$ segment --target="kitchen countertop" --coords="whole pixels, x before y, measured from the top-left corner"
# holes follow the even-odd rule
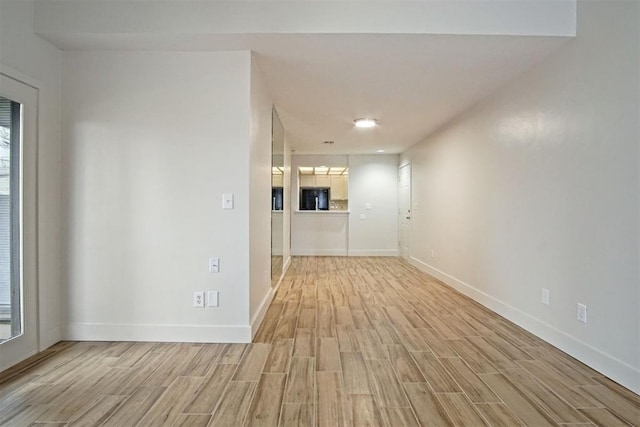
[[[295,213],[298,214],[348,214],[351,212],[347,210],[296,210]]]

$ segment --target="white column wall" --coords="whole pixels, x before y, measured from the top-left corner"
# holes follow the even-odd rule
[[[250,86],[251,56],[249,52],[207,53],[166,52],[69,52],[64,55],[63,102],[65,237],[66,291],[64,295],[66,319],[65,338],[89,340],[230,341],[248,341],[250,337],[250,263],[249,259],[250,165]],[[219,290],[220,307],[193,308],[193,293],[197,290]],[[222,210],[222,193],[234,193],[234,209]],[[208,273],[208,258],[212,256],[220,257],[220,273]]]
[[[251,115],[250,129],[251,141],[249,157],[250,191],[249,231],[250,247],[250,315],[252,327],[252,334],[256,333],[264,314],[273,296],[271,285],[271,209],[272,146],[272,101],[261,72],[252,54],[251,63],[251,84],[250,93]]]

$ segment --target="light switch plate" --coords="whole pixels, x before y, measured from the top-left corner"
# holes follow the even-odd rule
[[[550,294],[548,289],[544,288],[542,288],[541,293],[541,302],[546,305],[549,305],[550,303]]]
[[[209,272],[212,273],[218,273],[219,271],[219,258],[217,257],[213,257],[209,258]]]
[[[217,291],[208,291],[207,294],[207,306],[210,307],[218,307],[219,305],[219,292]]]
[[[233,209],[234,207],[234,197],[233,193],[223,193],[222,201],[222,205],[223,209]]]
[[[579,303],[577,303],[577,319],[581,322],[586,324],[587,322],[587,306],[583,304]]]

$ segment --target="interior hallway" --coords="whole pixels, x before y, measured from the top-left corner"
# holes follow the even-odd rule
[[[252,344],[127,343],[61,343],[5,373],[0,380],[0,425],[30,425],[33,421],[64,425],[189,425],[193,426],[288,425],[318,426],[361,425],[412,426],[416,425],[503,426],[525,425],[538,426],[570,424],[589,425],[639,425],[640,397],[407,264],[400,258],[295,257]]]

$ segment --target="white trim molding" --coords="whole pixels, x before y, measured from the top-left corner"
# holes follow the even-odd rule
[[[288,270],[291,264],[292,259],[290,255],[284,262],[283,265],[283,276],[285,275]]]
[[[429,274],[451,287],[540,338],[633,391],[640,394],[640,371],[624,362],[619,360],[603,351],[587,344],[543,321],[488,294],[412,256],[408,261],[420,270]]]
[[[251,340],[254,338],[262,322],[279,286],[282,281],[282,276],[281,276],[276,286],[271,287],[263,299],[259,308],[251,320]]]
[[[341,249],[323,249],[325,250],[310,249],[292,250],[292,256],[347,256],[349,251],[345,248]]]
[[[388,249],[366,250],[357,250],[349,249],[348,256],[359,256],[374,257],[378,256],[383,257],[398,257],[398,249]]]
[[[68,323],[65,328],[64,339],[74,341],[106,341],[181,342],[214,343],[249,343],[251,339],[251,329],[249,325],[226,326],[204,325],[145,324],[117,324],[95,323]]]
[[[291,257],[288,257],[283,266],[283,271],[276,285],[271,288],[263,300],[260,307],[254,316],[251,320],[251,339],[253,340],[263,321],[267,311],[277,291],[281,284],[283,279],[291,264]]]

